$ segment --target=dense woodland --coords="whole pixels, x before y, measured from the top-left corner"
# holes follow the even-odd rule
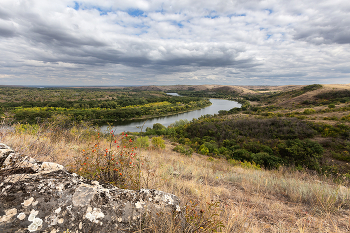
[[[205,107],[211,104],[209,100],[198,97],[181,97],[168,95],[162,92],[142,91],[138,91],[127,89],[99,89],[47,88],[9,88],[1,88],[0,103],[0,113],[1,113],[17,122],[37,123],[51,118],[55,115],[59,114],[68,116],[72,122],[88,121],[94,123],[112,123],[116,121],[133,119],[155,117],[174,114],[188,111]]]

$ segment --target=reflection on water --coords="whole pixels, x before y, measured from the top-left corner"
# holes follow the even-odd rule
[[[148,119],[145,123],[145,120],[136,120],[119,122],[115,124],[112,130],[116,133],[127,132],[127,131],[134,132],[140,132],[143,124],[143,132],[148,127],[152,128],[154,123],[159,123],[167,127],[171,124],[181,119],[185,120],[185,119],[190,121],[194,118],[198,118],[203,115],[212,114],[210,115],[217,114],[219,110],[229,110],[235,107],[241,107],[241,104],[234,101],[225,100],[221,99],[210,99],[212,105],[208,107],[199,110],[195,110],[190,112],[178,114],[170,116],[154,118],[152,119]],[[102,126],[101,128],[102,132],[107,130],[107,126]],[[177,95],[177,93],[169,93],[167,94]]]

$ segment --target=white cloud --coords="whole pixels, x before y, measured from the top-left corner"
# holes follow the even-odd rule
[[[4,0],[0,2],[0,73],[3,84],[36,84],[99,85],[138,84],[178,84],[180,79],[182,83],[201,84],[206,82],[229,84],[271,84],[348,82],[350,58],[350,20],[348,16],[350,11],[350,2],[343,0],[308,1],[244,0],[222,1],[196,0],[189,1],[179,0],[160,1],[156,0],[117,1],[107,0],[98,2],[90,0],[76,2],[67,0],[55,1],[23,0],[14,1]]]

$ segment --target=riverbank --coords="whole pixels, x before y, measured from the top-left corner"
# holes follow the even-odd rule
[[[143,116],[138,118],[134,118],[118,120],[114,120],[114,122],[126,122],[143,121],[158,118],[167,117],[176,115],[190,112],[202,109],[212,105],[211,101],[210,103],[207,104],[201,107],[194,108],[185,110],[185,111],[174,112],[170,112],[166,114],[156,115],[158,116],[151,115]],[[93,121],[95,120],[91,121],[95,124],[102,126],[108,123],[113,123],[113,121],[110,121],[110,119],[107,121],[103,122],[103,120],[99,120]]]
[[[151,118],[146,120],[140,119],[142,120],[127,121],[119,122],[111,127],[112,129],[107,125],[101,126],[101,130],[104,132],[108,130],[113,130],[115,133],[128,132],[140,132],[142,129],[143,126],[143,132],[147,127],[152,128],[154,123],[159,123],[166,127],[174,123],[179,120],[186,120],[190,121],[195,118],[196,119],[204,115],[211,115],[218,114],[220,111],[225,110],[227,111],[233,108],[242,106],[240,104],[234,101],[218,99],[208,99],[212,104],[205,108],[188,112],[162,117]]]

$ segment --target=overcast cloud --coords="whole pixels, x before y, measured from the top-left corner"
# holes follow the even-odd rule
[[[0,85],[12,84],[19,85],[120,85],[209,84],[254,85],[307,84],[318,83],[350,83],[350,0],[264,0],[216,0],[169,0],[165,1],[153,0],[98,0],[75,1],[63,0],[52,1],[34,0],[0,0]]]

